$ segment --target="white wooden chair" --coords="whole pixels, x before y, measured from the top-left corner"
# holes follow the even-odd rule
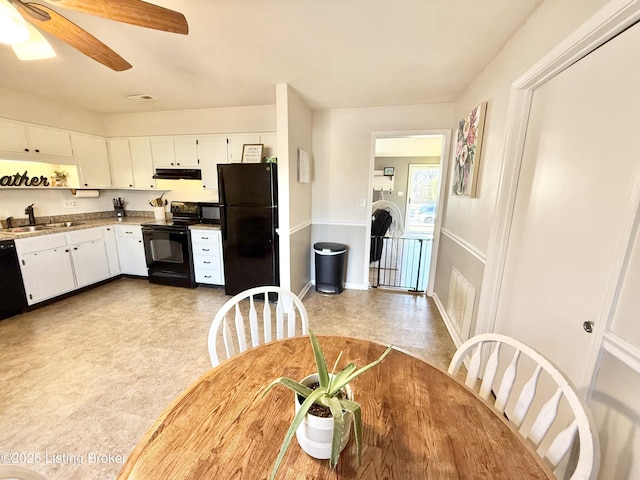
[[[222,338],[226,355],[222,360],[229,358],[236,354],[236,348],[240,352],[247,350],[249,343],[245,328],[245,318],[242,311],[248,314],[248,319],[250,334],[250,346],[254,347],[272,340],[273,328],[272,319],[275,312],[275,329],[276,339],[292,337],[298,334],[306,335],[308,331],[308,315],[304,306],[299,298],[290,291],[284,288],[275,286],[262,286],[247,290],[236,295],[227,301],[220,309],[215,316],[209,331],[208,344],[211,361],[214,367],[220,363],[222,352],[218,344],[218,335],[222,326]],[[278,295],[274,306],[269,303],[269,294]],[[263,301],[263,308],[256,308],[254,299]],[[231,316],[232,309],[235,313],[232,325],[226,319]],[[296,320],[299,316],[301,326],[296,330]]]
[[[486,401],[493,404],[495,410],[506,417],[536,449],[538,454],[555,470],[574,446],[570,460],[576,465],[568,478],[572,480],[595,479],[599,468],[600,452],[596,427],[588,407],[577,393],[572,383],[549,361],[536,351],[513,338],[497,334],[481,334],[466,341],[458,349],[453,357],[448,370],[449,374],[456,376],[466,357],[470,356],[465,384]],[[569,407],[571,424],[553,425],[558,418],[559,405],[562,397]],[[524,383],[517,398],[513,393],[514,385],[522,384],[522,372],[519,363],[526,363],[529,370],[533,370],[532,376],[525,372]],[[540,388],[542,371],[544,382],[555,390],[551,396],[540,399],[540,392],[549,388]],[[521,357],[528,357],[531,361],[519,362]],[[542,408],[530,407],[543,403]],[[577,438],[580,444],[574,445]]]

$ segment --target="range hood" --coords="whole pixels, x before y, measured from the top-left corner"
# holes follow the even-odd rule
[[[201,169],[191,169],[169,168],[157,168],[153,177],[155,179],[178,180],[176,179],[198,180],[202,180]]]

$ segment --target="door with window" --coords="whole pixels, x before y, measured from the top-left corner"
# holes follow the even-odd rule
[[[407,190],[408,194],[407,198],[406,219],[405,223],[407,232],[433,234],[440,186],[440,165],[434,164],[410,164],[409,169]]]

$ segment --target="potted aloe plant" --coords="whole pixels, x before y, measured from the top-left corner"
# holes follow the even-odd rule
[[[296,381],[286,377],[279,377],[269,384],[263,393],[263,397],[274,385],[282,384],[295,392],[296,404],[296,414],[287,432],[269,479],[274,479],[293,436],[297,433],[299,443],[306,452],[317,458],[330,458],[330,468],[336,468],[340,451],[345,447],[350,431],[351,421],[353,421],[358,461],[360,457],[362,438],[362,421],[360,405],[354,401],[349,382],[382,361],[393,347],[389,346],[377,360],[359,369],[351,362],[337,373],[335,372],[343,352],[337,358],[331,373],[329,373],[323,352],[313,331],[309,328],[309,335],[316,362],[317,373],[309,376],[301,381]],[[319,421],[309,412],[312,407],[324,407],[330,411],[330,419],[320,419],[330,421],[329,427],[330,453],[329,457],[315,453],[313,447],[321,448],[314,440],[307,440],[306,431]]]

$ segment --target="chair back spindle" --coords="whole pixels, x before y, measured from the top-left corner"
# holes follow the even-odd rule
[[[281,339],[299,334],[306,335],[308,331],[308,315],[304,306],[298,297],[288,290],[277,286],[266,286],[253,288],[235,295],[222,306],[213,319],[209,332],[208,344],[211,361],[215,368],[221,361],[245,350],[250,347],[256,347],[261,344],[272,341],[274,326],[276,339]],[[222,351],[218,345],[218,338],[220,330],[226,356],[223,358]],[[277,295],[275,306],[269,301],[269,294]],[[256,308],[256,301],[265,301],[262,309]],[[231,311],[235,314],[232,322],[227,317],[231,317]],[[275,327],[272,323],[275,309]],[[250,340],[247,336],[247,322]],[[244,313],[248,313],[246,321]]]
[[[497,334],[482,334],[468,340],[459,347],[452,360],[448,370],[451,375],[457,375],[465,359],[470,358],[465,384],[491,405],[500,415],[504,415],[547,463],[554,469],[561,465],[574,446],[578,446],[577,462],[570,476],[571,480],[595,480],[598,471],[600,454],[597,430],[588,408],[571,383],[550,361],[528,346],[510,337]],[[528,379],[520,366],[522,357],[528,358],[528,365],[534,364],[533,372]],[[548,397],[542,398],[549,388],[540,388],[543,376],[546,385],[550,381],[556,386]],[[516,400],[510,401],[515,394],[515,387],[520,379],[523,383]],[[559,415],[561,404],[568,405],[568,415]],[[536,415],[532,406],[542,404]],[[513,349],[513,355],[509,357],[509,349]]]

